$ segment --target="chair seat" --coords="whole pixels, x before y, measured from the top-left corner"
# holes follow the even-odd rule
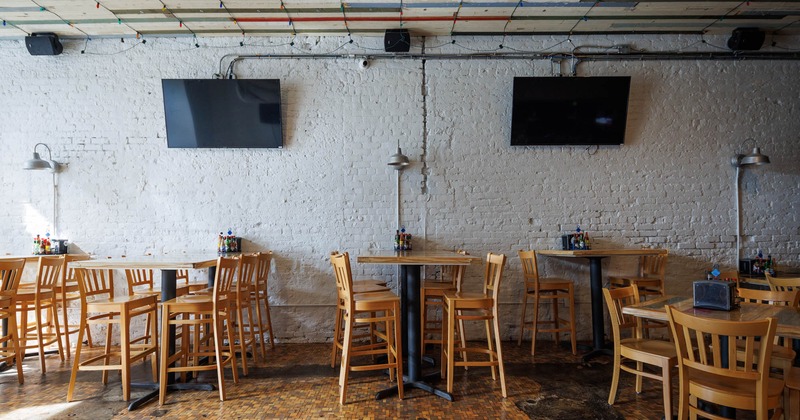
[[[424,280],[421,285],[421,289],[432,290],[434,289],[439,290],[455,290],[455,286],[450,282],[432,281]]]
[[[383,286],[372,284],[363,284],[355,285],[354,283],[353,288],[353,294],[376,293],[387,292],[391,290],[385,286]]]
[[[118,307],[121,305],[126,305],[132,303],[145,303],[145,304],[151,300],[153,296],[151,295],[133,294],[135,295],[117,296],[109,298],[87,301],[87,305],[92,308],[99,310],[105,308]]]
[[[731,381],[730,378],[722,378],[711,375],[707,375],[701,378],[694,378],[689,381],[689,393],[704,401],[722,404],[729,407],[746,409],[755,405],[755,399],[754,388],[752,384],[742,381]],[[784,380],[773,378],[769,378],[767,388],[767,397],[770,402],[769,406],[776,406],[783,394],[784,384]],[[727,394],[723,401],[716,397],[721,393]]]
[[[387,285],[386,281],[377,279],[362,279],[360,280],[353,280],[353,286],[370,284],[382,286],[386,286]]]
[[[647,363],[656,365],[661,364],[661,360],[668,359],[677,359],[677,352],[674,343],[660,340],[629,338],[620,340],[620,354],[624,357]]]

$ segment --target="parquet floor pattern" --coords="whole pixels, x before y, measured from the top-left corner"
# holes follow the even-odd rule
[[[535,398],[548,378],[533,378],[528,373],[535,363],[580,363],[580,358],[572,356],[568,350],[543,342],[538,346],[535,359],[529,355],[530,342],[519,347],[515,343],[507,342],[503,345],[509,398],[502,399],[499,381],[493,381],[488,368],[472,368],[468,371],[457,370],[454,393],[457,400],[452,403],[418,390],[407,390],[404,401],[394,397],[376,401],[374,397],[375,392],[391,385],[387,376],[376,372],[353,374],[348,392],[348,404],[343,406],[338,403],[338,368],[329,367],[330,344],[277,344],[274,350],[267,349],[267,358],[250,363],[251,371],[247,377],[240,376],[240,384],[233,384],[230,374],[226,374],[228,399],[220,403],[217,391],[183,391],[169,393],[166,405],[159,406],[156,400],[135,411],[128,412],[126,403],[121,400],[121,388],[118,374],[111,373],[108,386],[101,384],[99,372],[79,372],[75,402],[65,403],[71,363],[60,361],[57,355],[47,356],[47,374],[40,374],[37,357],[27,357],[24,362],[26,384],[18,386],[15,373],[12,369],[0,373],[0,419],[37,419],[50,418],[65,419],[190,418],[254,419],[261,418],[342,418],[473,419],[477,418],[522,419],[527,417],[515,404],[520,401]],[[628,419],[661,419],[661,385],[645,380],[645,391],[637,396],[632,389],[621,388],[615,408]],[[133,369],[134,381],[150,381],[149,365],[137,363]],[[215,373],[200,375],[197,381],[216,383]],[[610,381],[593,384],[607,394]],[[611,363],[611,358],[601,357],[593,363]],[[134,398],[150,391],[133,389]],[[438,366],[426,368],[426,372],[438,372]]]

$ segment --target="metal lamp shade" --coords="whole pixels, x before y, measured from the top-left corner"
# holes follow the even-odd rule
[[[33,158],[29,160],[24,163],[23,169],[28,170],[35,170],[54,169],[48,161],[41,159],[40,155],[36,152],[33,153]]]
[[[409,159],[406,155],[402,154],[401,150],[398,146],[398,152],[392,155],[391,155],[389,160],[388,165],[393,167],[397,170],[402,170],[410,164]]]
[[[760,148],[754,147],[751,153],[741,158],[740,165],[761,165],[770,163],[769,157],[760,153]]]

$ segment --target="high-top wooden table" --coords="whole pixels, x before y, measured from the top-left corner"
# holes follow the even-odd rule
[[[660,249],[594,249],[590,250],[546,250],[536,251],[538,255],[565,258],[584,258],[589,260],[590,268],[591,306],[593,338],[593,349],[582,357],[586,361],[599,355],[613,355],[612,351],[605,345],[604,334],[604,299],[602,293],[602,269],[601,262],[603,258],[617,256],[633,256],[656,255],[664,251]]]
[[[77,261],[71,264],[73,268],[98,269],[161,269],[161,281],[162,303],[176,297],[177,270],[190,269],[201,269],[208,268],[208,281],[209,287],[213,287],[217,261],[220,255],[213,253],[193,255],[169,255],[100,259],[81,261]],[[193,383],[179,384],[175,383],[174,373],[168,377],[168,386],[170,390],[185,390],[189,389],[214,390],[214,386],[210,384],[199,384]],[[133,410],[159,395],[159,384],[136,384],[138,385],[154,389],[152,392],[130,403],[128,409]],[[171,326],[169,332],[169,354],[175,354],[175,327]]]
[[[479,257],[461,254],[449,251],[379,251],[362,254],[357,257],[357,263],[372,264],[399,265],[400,269],[400,290],[403,331],[403,351],[407,358],[406,374],[404,376],[404,388],[409,387],[422,389],[453,402],[452,395],[427,383],[422,373],[421,330],[420,282],[422,267],[426,265],[468,265],[481,260]],[[383,398],[397,392],[397,386],[378,392],[376,399]],[[430,377],[435,380],[441,374],[437,372]]]

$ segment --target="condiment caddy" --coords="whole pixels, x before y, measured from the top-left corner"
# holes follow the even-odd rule
[[[218,237],[217,252],[221,254],[224,253],[241,252],[241,237],[234,236],[230,227],[226,235],[220,232]]]

